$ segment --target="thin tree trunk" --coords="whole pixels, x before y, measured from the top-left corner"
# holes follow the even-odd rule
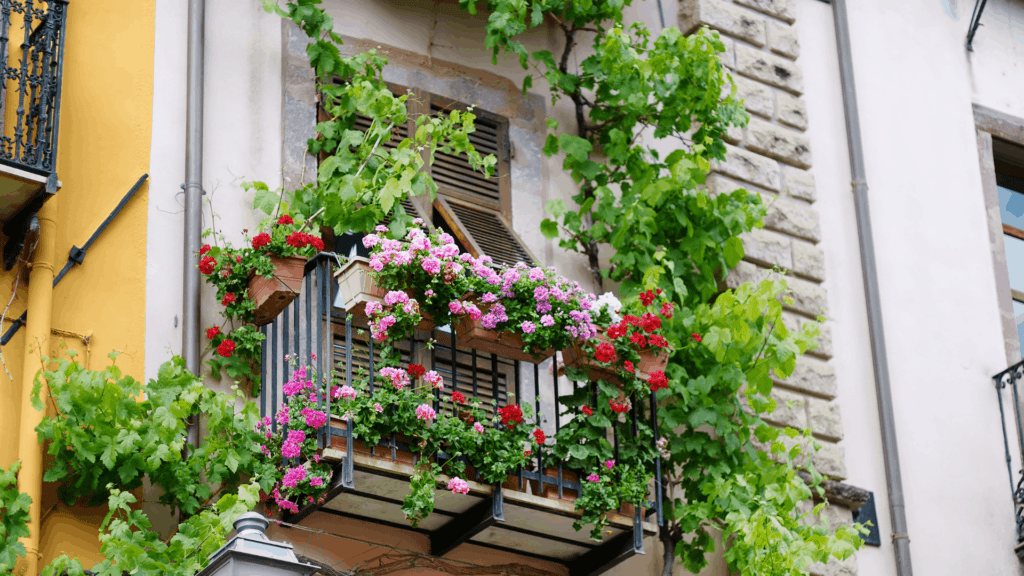
[[[659,537],[663,545],[663,565],[662,576],[672,576],[674,568],[675,550],[678,540],[673,537],[667,527],[662,527]]]

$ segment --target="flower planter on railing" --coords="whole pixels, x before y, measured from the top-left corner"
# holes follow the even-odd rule
[[[531,490],[534,495],[549,499],[559,499],[558,478],[558,468],[554,466],[547,466],[543,472],[544,482],[543,491],[540,487],[540,481],[532,479],[528,481],[531,487]],[[563,483],[579,483],[580,479],[577,473],[574,471],[562,468],[561,477]],[[574,501],[578,498],[577,490],[573,488],[563,485],[561,500]]]
[[[362,258],[356,258],[351,260],[335,274],[338,281],[338,297],[336,301],[343,310],[356,316],[364,318],[369,316],[366,312],[366,305],[371,302],[383,303],[388,291],[380,286],[372,275],[372,270],[366,260]],[[433,330],[436,326],[431,315],[427,312],[421,309],[422,320],[416,325],[416,329],[426,331]],[[407,289],[403,290],[411,298],[415,298],[414,290]]]
[[[304,270],[307,259],[303,257],[291,257],[281,258],[270,256],[271,261],[275,268],[273,275],[268,278],[255,273],[250,279],[248,288],[250,297],[255,303],[255,324],[261,326],[270,322],[275,318],[299,295],[304,275]]]
[[[370,273],[372,271],[367,260],[362,258],[353,258],[340,269],[335,275],[338,282],[338,294],[335,303],[341,308],[350,313],[365,316],[365,305],[371,301],[382,301],[387,292],[384,288],[378,286],[375,279]]]
[[[586,369],[589,373],[589,380],[604,380],[614,384],[621,384],[620,376],[615,366],[608,366],[602,365],[595,360],[593,353],[577,343],[563,350],[563,361],[565,366],[578,369]],[[646,380],[653,371],[664,371],[668,364],[669,354],[667,349],[648,348],[639,352],[640,358],[635,367],[635,375],[642,380]],[[594,339],[597,344],[612,341],[604,334],[600,334]]]
[[[488,329],[484,327],[479,319],[475,320],[468,316],[461,316],[454,324],[454,328],[459,340],[460,345],[512,359],[534,363],[539,363],[553,356],[556,350],[546,350],[531,354],[524,351],[524,344],[521,336],[515,333]]]

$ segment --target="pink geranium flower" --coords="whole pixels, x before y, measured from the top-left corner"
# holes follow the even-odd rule
[[[454,493],[461,494],[468,494],[469,490],[468,483],[464,480],[458,477],[454,477],[449,481],[448,485],[448,489]]]
[[[418,419],[423,420],[430,420],[436,418],[436,413],[432,407],[428,404],[422,404],[416,408],[415,412]]]

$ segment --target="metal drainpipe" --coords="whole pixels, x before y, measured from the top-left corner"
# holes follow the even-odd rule
[[[203,112],[205,0],[189,0],[187,54],[187,91],[185,169],[185,207],[182,353],[187,369],[195,374],[199,374],[200,331],[200,276],[197,266],[201,239],[202,211]],[[190,445],[195,445],[198,439],[196,423],[189,423],[188,441]]]
[[[878,407],[890,513],[893,530],[892,539],[898,576],[912,576],[912,571],[902,483],[882,317],[877,271],[867,191],[866,175],[857,106],[846,5],[846,0],[833,0],[833,5],[850,161],[864,285],[867,308],[877,402]]]
[[[22,368],[22,401],[19,431],[18,457],[22,464],[18,477],[19,490],[31,498],[28,527],[31,534],[22,541],[26,549],[25,574],[38,575],[43,470],[43,446],[39,443],[35,429],[42,421],[45,412],[36,410],[30,401],[41,357],[50,356],[51,329],[54,271],[56,260],[56,234],[57,204],[59,196],[55,195],[42,205],[38,213],[40,232],[38,244],[34,254],[29,278],[28,297],[28,310]],[[40,393],[42,399],[50,393],[45,383]]]

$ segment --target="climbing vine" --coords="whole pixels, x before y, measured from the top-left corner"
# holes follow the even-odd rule
[[[541,232],[585,257],[597,286],[617,281],[622,297],[657,288],[678,311],[664,328],[673,353],[665,382],[658,393],[663,476],[669,495],[666,523],[660,534],[666,550],[664,574],[671,574],[676,557],[694,573],[704,567],[718,531],[728,545],[726,560],[743,574],[800,574],[813,562],[847,557],[862,544],[856,527],[838,527],[833,533],[813,522],[819,510],[802,514],[797,504],[822,495],[820,479],[806,455],[816,446],[806,432],[770,427],[760,416],[774,410],[773,381],[792,374],[797,357],[813,346],[817,331],[814,322],[792,332],[780,321],[786,281],[765,280],[722,291],[722,279],[743,257],[741,234],[762,226],[766,209],[759,196],[742,190],[713,195],[702,188],[713,161],[725,159],[724,137],[730,126],[743,126],[749,120],[717,55],[725,50],[717,34],[704,29],[686,37],[673,27],[654,34],[639,23],[626,23],[622,11],[632,0],[459,0],[464,11],[489,11],[484,46],[494,54],[512,53],[530,74],[523,83],[526,92],[541,78],[554,104],[569,102],[576,122],[567,128],[550,119],[544,154],[559,159],[578,187],[570,202],[549,201]],[[380,135],[372,129],[340,141],[338,126],[350,131],[356,111],[385,129],[404,119],[403,99],[393,97],[379,76],[386,61],[375,51],[345,59],[330,16],[317,6],[320,0],[294,0],[281,5],[265,0],[267,7],[297,23],[312,40],[307,51],[333,119],[320,125],[309,151],[328,153],[316,183],[297,193],[311,212],[342,197],[349,211],[324,218],[339,230],[369,230],[382,215],[391,215],[393,231],[402,236],[408,217],[396,202],[406,195],[435,192],[426,175],[397,178],[405,167],[392,153],[370,149],[377,162],[373,180],[367,184],[358,160]],[[547,26],[561,36],[560,51],[529,51],[516,36],[537,26]],[[425,140],[418,136],[399,143],[396,150],[419,150]],[[472,165],[489,172],[490,164],[465,148]],[[460,137],[472,130],[472,118],[462,118]],[[798,470],[810,471],[811,487],[802,480]],[[449,123],[443,116],[416,122]]]

